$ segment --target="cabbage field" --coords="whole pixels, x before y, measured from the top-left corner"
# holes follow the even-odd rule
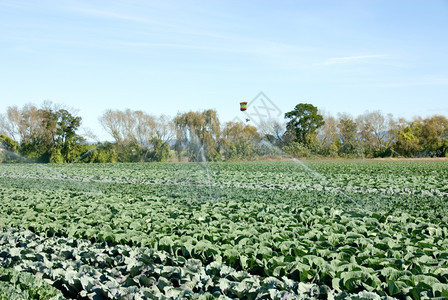
[[[448,297],[448,161],[273,161],[268,162],[199,163],[77,164],[66,165],[0,164],[0,299],[212,299],[216,298],[273,299],[391,299]]]

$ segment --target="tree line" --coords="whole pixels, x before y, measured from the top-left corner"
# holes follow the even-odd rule
[[[258,127],[240,122],[228,122],[221,124],[216,110],[206,110],[199,112],[178,113],[174,118],[150,115],[142,111],[124,110],[107,110],[99,118],[99,122],[112,139],[111,141],[88,142],[85,138],[96,139],[89,133],[79,134],[82,118],[74,111],[49,102],[45,102],[39,107],[30,104],[22,107],[10,106],[0,117],[0,162],[20,162],[65,163],[84,162],[89,163],[166,161],[170,159],[197,161],[251,160],[262,157],[288,154],[297,157],[365,158],[386,157],[448,157],[448,119],[440,115],[425,118],[417,117],[411,120],[385,115],[379,111],[370,112],[354,117],[344,113],[334,116],[321,112],[313,104],[301,103],[285,114],[285,121],[273,120],[264,120]]]

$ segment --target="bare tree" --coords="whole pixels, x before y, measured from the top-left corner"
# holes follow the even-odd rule
[[[324,121],[324,125],[318,129],[318,138],[321,144],[321,148],[322,154],[336,156],[339,148],[341,146],[341,142],[340,137],[338,131],[338,120],[331,115],[321,112],[321,115],[323,115]]]
[[[174,139],[175,135],[175,126],[171,118],[165,115],[161,115],[155,119],[155,136],[164,143],[168,143],[172,141]]]
[[[38,136],[42,135],[44,128],[42,128],[43,118],[42,111],[35,106],[30,104],[26,104],[21,110],[16,106],[8,107],[6,115],[2,124],[2,128],[5,133],[16,141],[22,143],[30,142]]]
[[[19,133],[15,132],[13,124],[11,124],[7,114],[0,114],[0,134],[2,134],[8,136],[14,140],[17,141],[18,139],[18,134]]]
[[[176,149],[178,153],[178,158],[181,159],[181,153],[185,147],[190,161],[200,161],[204,159],[211,160],[217,160],[220,156],[219,152],[220,126],[219,120],[216,111],[212,110],[206,110],[202,112],[196,112],[180,113],[174,118],[174,122],[176,129]]]
[[[133,111],[129,109],[123,111],[115,110],[108,110],[98,119],[103,127],[113,138],[117,144],[122,145],[132,142],[136,142],[143,146],[148,146],[152,138],[156,137],[165,142],[169,141],[173,136],[173,126],[169,118],[165,116],[156,117],[148,114],[142,111]]]
[[[121,111],[108,109],[108,110],[104,112],[102,116],[99,119],[100,122],[105,131],[110,134],[117,144],[122,145],[124,141],[123,124],[122,125],[123,114]]]
[[[260,122],[258,128],[261,134],[271,143],[275,145],[279,145],[283,144],[283,138],[286,131],[286,122],[284,121],[280,121],[273,119],[268,119]]]
[[[132,138],[134,140],[141,145],[147,148],[151,142],[151,140],[155,135],[156,122],[156,118],[141,111],[135,111],[127,118],[131,117],[134,121],[133,128],[130,128],[130,132],[129,134]],[[132,124],[130,121],[128,124]]]
[[[363,146],[366,152],[371,155],[375,156],[387,150],[390,144],[389,141],[389,134],[391,121],[392,117],[390,114],[385,116],[379,111],[375,111],[373,112],[367,112],[359,116],[356,121],[359,131],[360,138]]]
[[[99,119],[103,127],[114,139],[117,145],[123,150],[122,153],[126,154],[129,150],[128,146],[134,149],[130,151],[137,153],[133,159],[142,161],[159,159],[153,157],[166,157],[169,153],[169,147],[168,143],[174,134],[173,124],[167,116],[156,117],[148,114],[142,111],[134,111],[127,109],[123,111],[115,110],[108,110]]]

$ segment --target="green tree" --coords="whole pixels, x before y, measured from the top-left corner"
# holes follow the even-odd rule
[[[424,119],[421,124],[421,137],[420,141],[422,147],[428,156],[447,156],[446,142],[448,135],[448,119],[443,116],[437,115],[430,118]]]
[[[421,150],[421,148],[419,144],[419,138],[415,135],[415,131],[413,130],[413,126],[411,125],[398,132],[398,139],[395,146],[396,150],[404,156],[409,157],[413,157],[418,154]]]
[[[19,155],[17,154],[19,146],[18,143],[8,136],[1,134],[0,135],[0,162],[14,162],[19,161],[21,160]]]
[[[301,143],[296,141],[292,141],[283,147],[283,150],[290,155],[294,157],[304,157],[308,158],[313,156],[313,154],[309,147],[308,147]]]
[[[116,149],[117,148],[115,144],[108,142],[98,143],[95,145],[90,145],[83,157],[82,161],[88,163],[117,163],[118,155]]]
[[[393,153],[406,157],[414,157],[423,150],[420,144],[421,128],[421,120],[417,119],[413,121],[408,121],[401,117],[399,120],[394,123],[389,132],[391,143],[393,149]]]
[[[26,105],[22,108],[15,107],[8,107],[6,116],[7,120],[2,121],[2,128],[17,137],[17,142],[19,142],[19,152],[24,156],[34,161],[41,162],[57,161],[58,162],[64,161],[69,162],[73,160],[81,149],[78,145],[84,140],[75,133],[81,122],[81,117],[77,117],[65,109],[61,109],[49,102],[44,102],[41,108],[31,105]],[[62,156],[62,161],[59,156],[59,151]],[[59,148],[53,150],[55,147]]]
[[[80,139],[76,132],[76,130],[80,127],[82,118],[78,116],[75,116],[68,111],[64,109],[60,109],[54,113],[54,118],[56,121],[56,140],[60,142],[63,146],[69,141],[76,139]]]
[[[311,104],[299,103],[292,111],[285,113],[285,119],[290,119],[287,123],[287,130],[294,133],[296,140],[304,145],[309,146],[313,144],[316,140],[317,135],[316,133],[317,129],[325,123],[322,115],[318,114],[318,108]]]
[[[169,158],[170,152],[170,148],[169,144],[156,137],[155,137],[150,141],[152,145],[152,150],[148,152],[147,152],[146,156],[145,161],[162,162],[167,160]]]
[[[116,145],[117,149],[118,162],[144,162],[145,158],[146,149],[136,141],[132,141],[125,144],[120,145]]]
[[[19,146],[18,143],[8,136],[1,134],[0,135],[0,147],[3,149],[16,153],[18,149]]]
[[[85,151],[85,147],[81,144],[84,142],[84,138],[83,138],[76,133],[81,124],[82,118],[74,115],[68,111],[64,109],[60,109],[54,112],[50,110],[46,112],[49,116],[53,115],[54,123],[48,123],[54,126],[53,129],[55,133],[54,136],[54,142],[53,147],[59,149],[62,156],[62,161],[70,163],[79,160],[82,155]],[[60,160],[58,158],[58,163]]]
[[[64,160],[64,158],[61,152],[61,148],[60,146],[56,146],[52,148],[50,157],[49,162],[52,163],[58,163],[58,164],[66,162]]]

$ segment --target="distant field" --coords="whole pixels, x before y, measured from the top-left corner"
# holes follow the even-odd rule
[[[406,298],[448,297],[448,161],[267,161],[261,162],[209,163],[83,164],[64,165],[0,164],[0,299],[47,298],[143,299],[212,298],[286,299],[294,297],[372,299],[375,295]]]

